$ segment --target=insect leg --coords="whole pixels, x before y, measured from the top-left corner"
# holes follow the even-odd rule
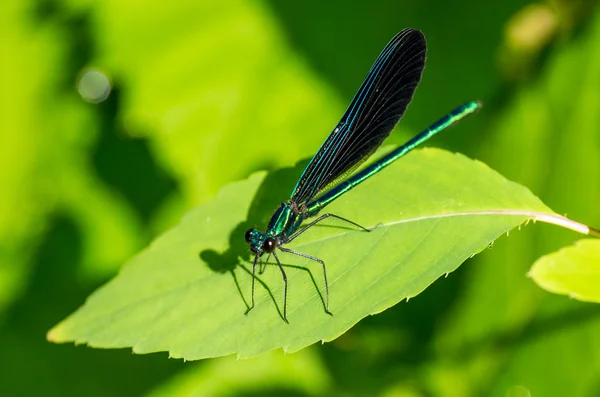
[[[369,232],[374,229],[368,229],[357,223],[350,220],[331,213],[327,213],[322,215],[291,235],[286,241],[286,243],[291,241],[307,230],[311,227],[320,222],[330,217],[343,221],[359,228],[364,231]]]
[[[274,251],[272,253],[276,260],[278,266],[281,271],[284,282],[284,300],[283,315],[284,321],[288,322],[287,317],[287,299],[288,283],[286,274],[277,256]]]
[[[326,296],[326,300],[325,309],[326,313],[332,315],[332,314],[329,310],[329,300],[328,283],[325,262],[320,259],[310,255],[292,250],[284,247],[278,247],[284,252],[293,254],[312,260],[321,264],[323,268],[324,280],[325,284]]]
[[[271,254],[269,254],[265,262],[261,263],[260,266],[259,271],[259,275],[262,275],[264,272],[266,268],[266,264],[267,265],[270,258]]]
[[[259,256],[257,255],[256,255],[253,263],[252,274],[252,282],[251,305],[245,312],[244,314],[247,315],[249,311],[253,309],[255,304],[254,296],[255,286],[255,272]]]

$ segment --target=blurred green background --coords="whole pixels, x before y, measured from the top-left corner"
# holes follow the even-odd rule
[[[48,344],[45,332],[83,303],[86,296],[116,273],[121,264],[196,205],[214,197],[219,188],[256,170],[286,167],[313,154],[338,119],[380,50],[397,31],[408,26],[423,30],[428,40],[428,61],[423,80],[405,117],[387,142],[400,143],[460,103],[479,98],[486,104],[481,113],[429,143],[477,158],[530,189],[557,212],[598,227],[600,223],[600,17],[596,1],[560,0],[533,3],[511,0],[505,2],[406,0],[304,2],[176,0],[168,2],[69,0],[5,0],[0,2],[1,62],[0,167],[0,391],[1,396],[136,396],[140,395],[217,396],[596,396],[600,395],[600,308],[540,290],[525,274],[535,259],[580,237],[552,226],[535,225],[513,232],[414,299],[365,320],[337,340],[289,356],[277,351],[245,362],[231,357],[190,363],[167,359],[167,354],[133,355],[130,350],[95,350],[80,346]]]

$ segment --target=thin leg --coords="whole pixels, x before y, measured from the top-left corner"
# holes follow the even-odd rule
[[[281,271],[284,282],[284,298],[283,315],[284,321],[288,322],[287,317],[287,296],[288,286],[287,277],[285,272],[275,252],[272,253],[276,260],[278,266]]]
[[[350,220],[331,213],[327,213],[320,216],[316,219],[296,232],[291,235],[286,242],[290,242],[314,225],[330,217],[332,217],[343,221],[353,225],[363,230],[364,231],[369,232],[373,229],[368,229],[357,223]]]
[[[251,298],[251,306],[246,310],[244,314],[246,315],[250,312],[249,311],[253,309],[255,304],[254,298],[255,284],[255,273],[256,267],[258,260],[258,255],[256,255],[254,261],[252,271],[252,286],[251,291],[252,289]]]
[[[326,296],[326,310],[325,308],[326,313],[332,315],[332,314],[329,310],[329,300],[328,283],[325,262],[320,259],[310,255],[292,250],[281,246],[278,248],[284,252],[293,254],[312,260],[317,262],[321,264],[323,268],[324,280],[325,284]]]
[[[267,265],[270,258],[271,254],[269,254],[265,262],[261,263],[260,266],[259,271],[259,275],[262,275],[264,272],[266,268],[266,264]]]

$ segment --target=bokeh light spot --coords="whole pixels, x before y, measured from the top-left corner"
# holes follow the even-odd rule
[[[97,69],[86,69],[81,73],[77,83],[77,89],[84,100],[93,103],[99,103],[105,100],[109,96],[111,89],[111,84],[109,78],[101,71]]]

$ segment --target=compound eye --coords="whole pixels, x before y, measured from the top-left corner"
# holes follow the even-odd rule
[[[252,238],[252,236],[254,229],[248,229],[245,234],[245,241],[248,243],[250,243]]]
[[[268,253],[272,253],[275,249],[276,247],[276,243],[274,239],[269,237],[269,238],[266,239],[263,244],[263,250]]]

